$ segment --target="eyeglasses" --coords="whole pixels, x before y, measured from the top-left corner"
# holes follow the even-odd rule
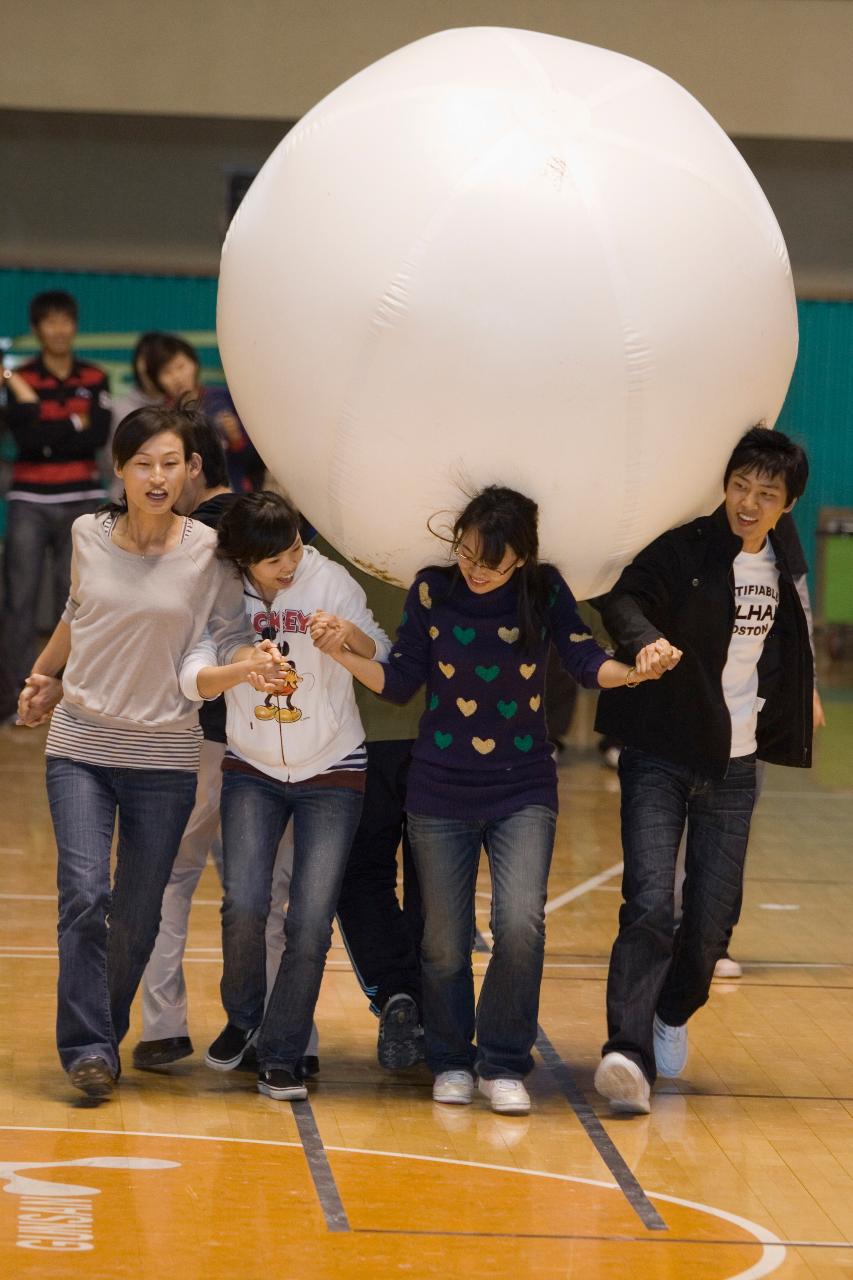
[[[460,564],[469,569],[478,569],[483,572],[496,577],[507,576],[520,562],[516,560],[505,568],[498,568],[487,564],[482,561],[476,559],[458,547],[454,547],[451,554]]]

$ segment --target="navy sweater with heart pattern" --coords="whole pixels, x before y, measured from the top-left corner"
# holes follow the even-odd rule
[[[528,805],[543,805],[557,812],[557,777],[546,732],[544,686],[549,646],[552,641],[566,669],[583,687],[598,687],[598,670],[607,657],[582,623],[569,587],[554,566],[547,566],[548,605],[541,636],[533,652],[519,652],[517,573],[498,589],[479,596],[469,589],[457,569],[432,568],[421,571],[409,591],[401,624],[386,663],[383,697],[405,703],[425,683],[427,705],[420,722],[407,787],[407,810],[435,817],[462,817],[493,821]]]

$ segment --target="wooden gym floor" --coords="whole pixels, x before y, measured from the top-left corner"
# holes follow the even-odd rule
[[[385,1275],[593,1280],[604,1276],[755,1279],[853,1275],[853,681],[824,691],[829,722],[812,773],[771,769],[754,823],[743,918],[732,951],[745,966],[742,980],[715,984],[710,1002],[691,1023],[691,1053],[684,1079],[661,1084],[649,1118],[612,1119],[591,1085],[603,1033],[606,966],[619,903],[618,786],[593,753],[575,753],[561,772],[562,813],[550,890],[546,963],[530,1118],[495,1117],[481,1099],[469,1108],[435,1107],[424,1067],[390,1076],[375,1061],[376,1026],[336,938],[318,1009],[322,1074],[307,1103],[279,1104],[256,1094],[252,1075],[216,1075],[202,1065],[203,1050],[220,1028],[217,883],[207,869],[192,912],[187,972],[195,1056],[158,1075],[132,1070],[129,1050],[140,1032],[137,1020],[125,1045],[125,1073],[115,1099],[94,1108],[67,1087],[54,1052],[55,916],[54,853],[42,778],[43,731],[0,730],[0,922],[0,1259],[0,1275],[19,1278],[178,1276],[181,1280],[372,1278]],[[488,879],[481,871],[479,926],[488,939]]]

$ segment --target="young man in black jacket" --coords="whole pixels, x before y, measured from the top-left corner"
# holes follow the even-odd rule
[[[714,966],[740,913],[744,864],[755,791],[755,759],[803,768],[811,765],[813,666],[806,618],[774,526],[804,490],[809,469],[804,451],[781,433],[757,427],[745,433],[725,468],[725,502],[712,514],[664,534],[640,553],[598,605],[621,659],[634,663],[639,672],[657,670],[677,645],[684,656],[665,681],[643,682],[629,696],[601,693],[596,729],[624,743],[619,765],[622,792],[623,894],[619,932],[611,956],[607,993],[608,1039],[594,1080],[615,1111],[646,1114],[655,1074],[678,1077],[687,1061],[687,1019],[707,1001]],[[676,856],[685,821],[687,825],[687,872],[682,923],[673,937],[673,888]]]

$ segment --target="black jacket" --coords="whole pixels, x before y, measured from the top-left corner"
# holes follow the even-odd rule
[[[725,776],[731,748],[731,721],[722,690],[722,678],[735,618],[733,562],[742,549],[742,540],[731,532],[723,505],[712,514],[664,534],[642,551],[622,574],[611,592],[594,602],[617,647],[617,658],[632,664],[640,648],[662,636],[684,651],[680,664],[657,681],[649,681],[632,690],[605,690],[600,696],[595,729],[625,744],[685,765],[711,777]],[[758,715],[757,738],[759,758],[772,763],[803,767],[811,765],[813,665],[805,617],[780,537],[773,541],[779,572],[779,606],[758,665],[759,697],[766,700]]]

